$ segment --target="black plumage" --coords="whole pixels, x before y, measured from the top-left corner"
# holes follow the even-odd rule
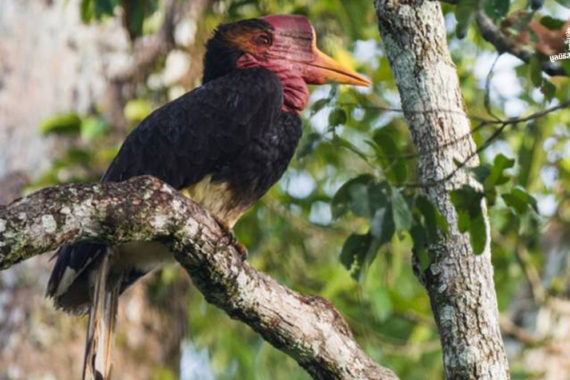
[[[154,111],[128,136],[116,157],[103,177],[103,182],[116,182],[140,175],[153,175],[179,190],[190,188],[207,177],[213,185],[226,183],[229,190],[228,198],[216,200],[224,204],[220,209],[238,210],[238,217],[258,200],[282,175],[291,159],[301,135],[301,121],[296,113],[282,111],[283,99],[281,84],[277,76],[263,67],[233,72],[213,80]],[[62,247],[48,285],[48,295],[54,297],[56,305],[68,311],[86,312],[90,299],[89,282],[90,272],[96,268],[107,247],[94,243],[79,243]],[[130,268],[120,268],[124,273],[114,275],[123,281],[122,290],[146,272],[147,268],[134,266]],[[72,269],[73,281],[66,284],[66,289],[60,289],[62,279],[67,269]],[[224,210],[218,210],[223,215],[215,215],[230,226],[235,220],[226,220]]]
[[[292,157],[301,135],[301,121],[298,114],[308,103],[308,84],[322,84],[328,81],[365,86],[371,84],[367,79],[340,64],[317,49],[314,29],[305,17],[292,15],[269,15],[261,18],[220,25],[208,43],[204,63],[203,85],[153,112],[127,137],[118,154],[103,177],[104,182],[122,181],[134,176],[151,175],[159,178],[199,203],[223,224],[230,227],[281,177]],[[56,305],[64,310],[77,313],[90,311],[83,378],[109,378],[111,369],[110,360],[119,294],[139,277],[173,259],[167,247],[157,242],[132,242],[112,247],[97,243],[84,242],[61,247],[48,286],[47,294],[54,299]]]

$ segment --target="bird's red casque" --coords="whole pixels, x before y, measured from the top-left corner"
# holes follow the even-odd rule
[[[240,47],[247,52],[237,60],[236,65],[237,69],[244,69],[256,67],[263,67],[278,75],[283,87],[284,102],[283,109],[287,111],[299,112],[307,106],[309,92],[306,84],[323,84],[329,81],[334,81],[338,83],[365,86],[369,86],[370,82],[359,74],[343,66],[319,50],[316,44],[316,35],[313,27],[306,17],[297,15],[272,15],[259,18],[272,26],[272,33],[254,33],[249,38],[239,42]]]

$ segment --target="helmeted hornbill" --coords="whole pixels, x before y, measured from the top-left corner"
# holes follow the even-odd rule
[[[102,178],[103,182],[116,182],[140,175],[152,175],[166,182],[199,203],[229,228],[281,177],[291,159],[301,135],[301,120],[298,114],[308,103],[308,84],[322,84],[330,81],[358,85],[370,85],[367,79],[343,67],[317,49],[314,29],[304,16],[272,15],[220,25],[207,43],[202,86],[159,108],[139,124],[125,140],[118,154]],[[164,245],[152,242],[138,242],[112,247],[97,243],[83,242],[60,247],[46,294],[54,299],[56,306],[68,312],[83,314],[91,307],[86,360],[108,360],[118,297],[133,281],[173,258]],[[88,355],[95,344],[99,345],[98,358]]]

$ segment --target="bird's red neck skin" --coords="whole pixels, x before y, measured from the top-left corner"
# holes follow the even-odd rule
[[[265,68],[277,75],[283,88],[283,103],[282,110],[286,112],[293,112],[298,114],[307,106],[309,94],[308,88],[305,81],[293,68],[294,63],[283,60],[259,60],[251,54],[243,54],[236,62],[237,69],[245,69],[259,67]]]

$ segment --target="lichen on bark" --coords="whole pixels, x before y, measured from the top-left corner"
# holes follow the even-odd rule
[[[375,363],[361,350],[339,312],[327,301],[321,298],[296,293],[256,270],[244,261],[233,237],[224,229],[201,207],[154,177],[137,177],[121,183],[75,184],[45,189],[15,202],[0,211],[0,268],[7,268],[20,261],[53,249],[64,243],[92,240],[113,244],[120,244],[135,240],[157,240],[169,246],[176,258],[208,301],[224,310],[228,315],[249,325],[274,346],[292,357],[315,378],[330,379],[364,378],[377,379],[398,379],[392,371]]]
[[[433,262],[424,272],[416,262],[414,267],[420,280],[428,292],[440,334],[443,352],[446,377],[450,379],[509,379],[509,370],[498,323],[498,311],[493,279],[493,270],[490,258],[490,229],[484,201],[482,205],[486,226],[487,244],[482,254],[474,255],[468,236],[458,230],[456,213],[448,192],[465,184],[475,187],[479,186],[468,174],[468,170],[459,170],[450,178],[446,178],[457,169],[455,161],[467,162],[466,167],[478,165],[474,142],[470,135],[470,123],[466,113],[456,71],[447,47],[445,24],[439,3],[434,1],[375,0],[381,36],[400,94],[402,106],[419,158],[419,179],[425,185],[422,190],[446,218],[449,226],[449,235],[428,248]]]

